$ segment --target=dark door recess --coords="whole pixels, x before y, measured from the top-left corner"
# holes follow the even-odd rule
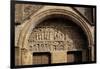
[[[67,63],[78,63],[82,62],[82,52],[80,51],[70,51],[68,52],[67,53]]]
[[[33,64],[50,64],[50,58],[51,60],[50,56],[51,57],[50,54],[51,53],[33,53]]]

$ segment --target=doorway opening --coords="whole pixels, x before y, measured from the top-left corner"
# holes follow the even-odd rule
[[[37,53],[33,53],[33,63],[34,65],[39,64],[50,64],[51,62],[51,54],[47,52],[40,52],[42,53],[38,52]]]
[[[68,52],[67,53],[67,63],[78,63],[82,62],[82,52],[80,51],[70,51]]]

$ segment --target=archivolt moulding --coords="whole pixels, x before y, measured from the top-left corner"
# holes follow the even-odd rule
[[[20,36],[18,42],[18,46],[21,48],[26,48],[27,50],[28,46],[27,48],[28,44],[28,39],[33,29],[34,29],[36,25],[40,23],[44,20],[47,20],[45,19],[52,18],[55,14],[55,16],[59,16],[59,15],[63,17],[63,16],[67,19],[71,20],[79,26],[80,26],[85,33],[88,39],[88,47],[92,46],[93,40],[92,39],[92,35],[90,30],[87,24],[85,19],[84,19],[79,15],[65,9],[49,9],[45,10],[37,14],[31,16],[29,20],[23,28],[20,34]]]

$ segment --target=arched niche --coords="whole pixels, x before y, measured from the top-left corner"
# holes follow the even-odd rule
[[[47,19],[51,17],[54,17],[54,15],[59,16],[59,15],[62,16],[66,17],[67,19],[71,20],[79,26],[81,27],[81,28],[85,33],[88,39],[89,47],[91,46],[93,42],[92,39],[92,35],[90,30],[86,22],[81,16],[77,15],[76,14],[66,10],[62,9],[50,9],[45,11],[38,13],[40,14],[35,15],[34,17],[34,14],[31,18],[26,24],[23,28],[21,33],[20,34],[19,40],[18,43],[18,47],[19,45],[22,49],[23,46],[24,48],[27,43],[27,39],[29,38],[29,34],[31,33],[33,28],[36,28],[34,27],[42,21]]]
[[[76,49],[76,50],[80,50],[88,48],[88,40],[84,32],[77,24],[70,20],[68,20],[66,16],[58,15],[54,15],[56,14],[52,15],[45,20],[38,24],[37,24],[35,28],[33,28],[33,29],[28,40],[28,44],[29,44],[28,46],[32,52],[52,52],[53,50],[57,51],[53,48],[58,48],[58,51],[72,51]],[[36,51],[37,47],[40,50]]]
[[[88,43],[88,47],[91,47],[93,42],[92,39],[92,35],[90,30],[85,19],[84,19],[79,15],[67,10],[63,9],[49,9],[47,10],[46,10],[35,15],[32,15],[29,20],[24,23],[26,23],[21,32],[20,35],[18,42],[18,46],[21,48],[23,48],[27,50],[28,52],[28,46],[27,48],[28,44],[28,39],[33,29],[40,23],[45,20],[49,18],[60,16],[65,18],[71,20],[81,28],[84,32],[87,38]],[[21,56],[21,53],[20,54]]]

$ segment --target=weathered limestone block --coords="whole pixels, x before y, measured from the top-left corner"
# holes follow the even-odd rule
[[[63,52],[59,51],[57,52],[52,52],[51,57],[51,63],[66,63],[67,61],[67,59],[66,52]]]

